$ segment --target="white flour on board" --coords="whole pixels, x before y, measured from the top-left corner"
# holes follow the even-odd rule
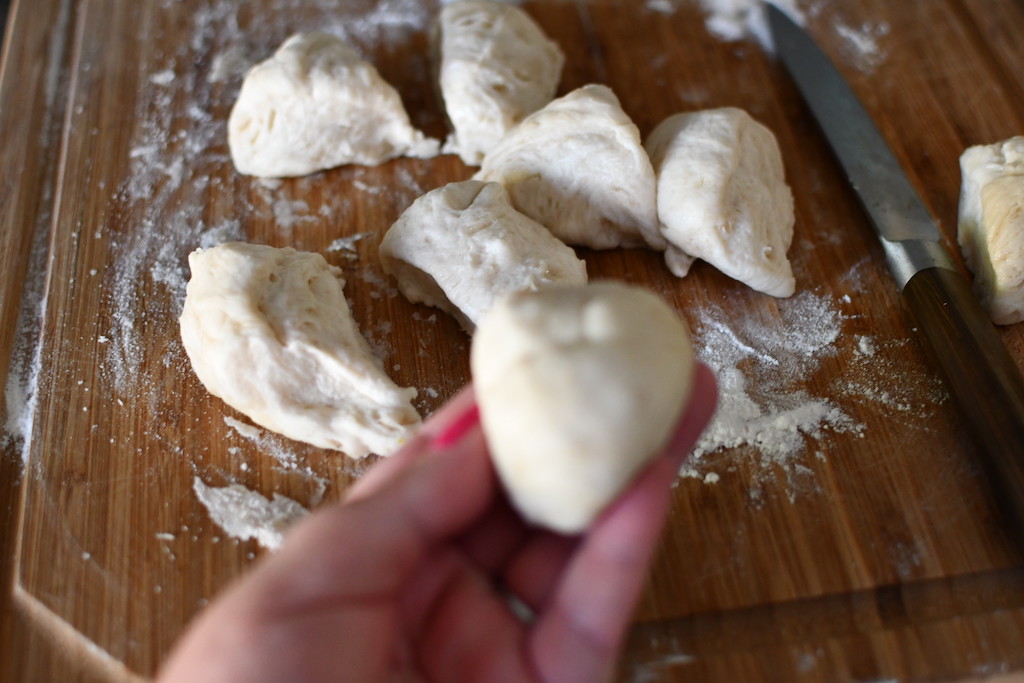
[[[751,36],[768,51],[773,51],[772,40],[767,22],[766,3],[761,0],[699,0],[706,15],[705,23],[710,33],[726,41],[737,41]],[[805,23],[804,13],[797,7],[795,0],[771,0],[773,4],[784,12],[800,25]]]
[[[357,242],[367,237],[372,233],[366,232],[361,232],[345,237],[337,238],[328,245],[325,250],[329,252],[338,251],[355,252]]]
[[[768,26],[765,5],[769,2],[784,12],[799,25],[805,25],[805,15],[795,0],[690,0],[698,3],[704,14],[705,25],[709,33],[726,42],[732,42],[753,38],[768,52],[773,52],[773,44]],[[646,6],[649,10],[666,13],[674,11],[680,0],[647,0]]]
[[[292,525],[307,515],[309,511],[297,502],[275,492],[271,500],[252,490],[238,484],[221,487],[207,486],[198,476],[193,479],[194,493],[210,514],[211,519],[230,536],[242,540],[255,539],[262,547],[275,551],[283,544],[285,531]]]
[[[713,466],[728,469],[740,461],[750,464],[756,482],[767,483],[781,470],[788,485],[786,493],[791,501],[806,488],[812,474],[807,458],[826,459],[829,439],[838,434],[862,436],[866,426],[850,415],[848,405],[903,418],[907,427],[923,424],[946,398],[940,380],[922,370],[908,369],[903,362],[890,359],[887,354],[910,342],[902,340],[884,342],[870,335],[844,335],[845,316],[840,307],[849,297],[838,300],[808,290],[776,302],[778,317],[763,320],[750,315],[734,321],[719,307],[709,307],[699,311],[692,332],[698,358],[714,370],[719,384],[719,409],[680,474],[714,485],[723,478],[705,462],[709,454],[722,453]],[[844,370],[825,387],[822,397],[811,392],[812,379],[829,358],[842,363]],[[750,494],[760,496],[760,487]]]
[[[845,57],[862,72],[869,73],[874,70],[883,63],[887,55],[881,44],[890,31],[890,26],[887,22],[873,23],[865,23],[858,26],[853,26],[840,22],[835,24],[835,29],[838,35],[843,39],[842,50]]]
[[[309,501],[310,506],[316,506],[321,502],[329,482],[327,478],[320,476],[309,465],[302,465],[294,452],[288,448],[288,439],[249,424],[230,416],[226,415],[222,417],[226,426],[257,447],[260,452],[269,456],[277,462],[283,471],[297,472],[316,485]],[[338,461],[338,469],[356,478],[364,473],[367,466],[364,462],[345,458]]]
[[[765,322],[749,318],[730,323],[720,309],[702,310],[693,332],[698,358],[715,372],[719,385],[719,409],[691,457],[684,473],[697,476],[695,463],[708,453],[745,446],[756,448],[764,462],[791,469],[796,455],[804,453],[809,439],[822,439],[828,431],[856,433],[864,429],[831,400],[810,395],[805,388],[807,380],[818,368],[822,359],[835,353],[835,343],[841,334],[842,316],[826,297],[802,291],[790,299],[779,301],[780,319]]]
[[[0,443],[5,449],[19,447],[23,462],[28,459],[31,433],[38,397],[37,388],[43,372],[40,331],[46,308],[46,277],[55,177],[41,179],[40,210],[35,223],[21,227],[31,231],[32,237],[17,321],[14,330],[8,332],[13,335],[4,391],[5,414]],[[57,101],[65,95],[68,77],[62,67],[68,46],[65,40],[51,40],[47,46],[42,85],[46,111],[56,111]],[[38,142],[41,155],[56,154],[61,138],[61,129],[55,119],[42,129]],[[71,4],[63,4],[52,30],[55,37],[67,34],[72,19]]]
[[[765,6],[768,2],[783,11],[798,25],[805,26],[807,17],[816,15],[823,6],[822,2],[800,3],[796,0],[691,0],[698,2],[704,13],[706,29],[713,35],[726,42],[731,42],[753,38],[769,53],[774,52],[773,43],[767,21]],[[891,27],[885,22],[873,23],[869,22],[854,26],[837,19],[833,23],[835,31],[842,39],[842,54],[852,65],[868,74],[884,62],[886,55],[880,44],[889,33]],[[681,0],[647,0],[647,8],[653,11],[672,12]]]

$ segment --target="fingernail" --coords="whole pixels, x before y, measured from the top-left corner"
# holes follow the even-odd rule
[[[480,419],[478,406],[474,403],[471,407],[454,419],[434,437],[431,443],[432,447],[436,449],[441,449],[450,447],[459,441],[474,427],[479,423]]]

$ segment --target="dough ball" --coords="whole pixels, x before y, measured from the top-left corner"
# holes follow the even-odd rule
[[[958,227],[958,240],[967,265],[974,274],[974,286],[977,296],[996,324],[1011,324],[1024,320],[1024,136],[1018,136],[995,144],[970,147],[960,157],[962,180]]]
[[[470,180],[451,184],[430,192],[416,200],[387,232],[380,246],[382,268],[397,280],[399,288],[408,299],[437,307],[454,315],[470,331],[499,296],[512,292],[532,290],[555,283],[581,285],[587,282],[586,265],[573,251],[542,226],[512,208],[506,191],[498,184]]]
[[[385,373],[357,329],[343,293],[344,282],[319,254],[240,243],[227,243],[189,255],[191,273],[180,323],[181,339],[194,371],[207,390],[263,427],[293,439],[360,458],[370,453],[389,454],[405,441],[421,420],[411,401],[417,395],[416,389],[398,387]]]
[[[759,291],[781,298],[793,295],[796,281],[786,254],[792,242],[795,219],[792,194],[785,180],[781,154],[773,132],[736,107],[673,115],[656,127],[645,143],[657,176],[657,210],[662,232],[669,243],[665,261],[673,273],[682,278],[695,258],[703,259],[727,275]]]
[[[565,534],[584,530],[600,512],[667,443],[690,395],[694,359],[686,326],[663,300],[642,288],[601,281],[586,287],[557,287],[505,297],[484,317],[471,346],[471,366],[482,422],[496,469],[513,503],[527,519]]]
[[[601,85],[587,85],[553,101],[542,109],[528,116],[488,153],[475,179],[499,182],[507,188],[515,208],[545,226],[564,243],[599,249],[646,246],[664,250],[665,242],[658,229],[655,202],[655,176],[636,127],[622,109],[617,98],[609,88]]]
[[[487,152],[527,115],[544,106],[553,98],[561,76],[565,56],[524,11],[515,6],[488,0],[461,0],[446,4],[439,19],[440,87],[448,117],[454,130],[445,145],[444,151],[458,154],[467,165],[479,165]]]
[[[413,128],[398,93],[384,81],[374,67],[363,60],[339,38],[322,32],[290,36],[271,58],[254,66],[246,76],[228,122],[228,142],[235,167],[240,173],[264,177],[300,176],[346,164],[376,165],[397,156],[431,157],[437,154],[439,143]]]

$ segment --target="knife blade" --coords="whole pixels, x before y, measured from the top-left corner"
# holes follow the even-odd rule
[[[970,285],[942,244],[942,233],[872,119],[836,67],[810,36],[781,10],[767,2],[768,22],[776,52],[820,127],[880,239],[890,269],[905,302],[938,363],[951,394],[955,397],[980,453],[993,476],[993,488],[1020,537],[1024,541],[1024,378],[986,313],[971,292]]]

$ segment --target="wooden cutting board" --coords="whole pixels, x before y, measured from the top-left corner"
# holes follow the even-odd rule
[[[384,231],[419,194],[472,173],[452,156],[344,168],[274,184],[235,174],[226,149],[224,123],[240,82],[239,64],[265,57],[295,30],[327,30],[345,36],[398,88],[418,127],[443,137],[444,120],[426,56],[436,2],[299,0],[136,2],[117,0],[35,0],[12,8],[0,83],[3,363],[7,394],[2,513],[4,594],[0,673],[5,680],[117,680],[150,675],[189,619],[263,552],[252,541],[233,540],[215,525],[192,491],[193,480],[281,493],[309,506],[334,499],[371,464],[236,426],[242,417],[206,393],[192,374],[176,334],[190,250],[226,236],[320,252],[343,271],[354,316],[395,380],[421,390],[417,406],[428,415],[466,381],[468,340],[451,318],[403,300],[379,268],[375,249]],[[672,112],[730,105],[744,107],[778,134],[798,214],[792,258],[799,292],[785,301],[761,295],[699,263],[684,281],[671,276],[657,255],[646,251],[582,252],[592,275],[645,284],[672,302],[690,323],[703,358],[718,369],[727,396],[721,431],[678,481],[670,521],[622,661],[622,680],[858,680],[981,676],[1024,669],[1024,558],[1007,533],[970,439],[888,276],[880,248],[791,82],[754,41],[728,42],[709,32],[697,1],[567,0],[523,4],[568,56],[560,92],[594,81],[611,86],[644,135]],[[861,95],[953,246],[959,183],[958,157],[964,147],[1024,134],[1024,5],[1015,0],[804,0],[808,27]],[[1024,365],[1024,324],[1001,330],[1012,353]],[[738,422],[743,409],[762,416]]]

